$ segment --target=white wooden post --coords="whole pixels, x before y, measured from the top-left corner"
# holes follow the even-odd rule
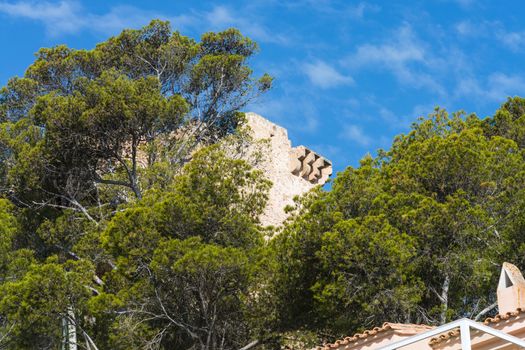
[[[463,350],[471,350],[471,344],[470,327],[468,323],[464,322],[460,324],[460,328],[461,348]]]

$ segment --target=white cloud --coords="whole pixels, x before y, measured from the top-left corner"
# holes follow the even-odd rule
[[[366,134],[361,127],[353,124],[348,124],[343,127],[343,131],[341,132],[340,137],[345,139],[356,143],[362,146],[369,146],[372,142],[371,137]]]
[[[382,106],[379,110],[379,114],[382,119],[388,122],[395,121],[399,120],[398,119],[396,115],[392,111],[387,108]]]
[[[213,26],[227,26],[233,24],[239,20],[234,17],[231,12],[227,7],[223,6],[216,6],[210,11],[204,14],[205,19]]]
[[[517,32],[510,32],[500,31],[497,36],[500,41],[507,47],[513,51],[517,51],[522,49],[525,48],[525,31]]]
[[[79,30],[83,25],[84,20],[79,17],[80,5],[77,3],[63,1],[56,3],[42,2],[38,3],[30,2],[24,2],[8,3],[4,2],[0,3],[0,11],[12,17],[20,17],[43,22],[48,33],[55,35],[61,33],[73,33]]]
[[[422,117],[424,118],[431,114],[435,111],[436,107],[438,106],[441,108],[445,108],[446,110],[446,105],[432,104],[428,103],[430,104],[421,104],[415,105],[410,113],[409,117],[411,122],[416,122],[418,118]]]
[[[403,113],[405,114],[396,114],[391,110],[383,106],[379,107],[379,115],[381,118],[383,120],[395,130],[399,130],[404,129],[409,125],[416,119],[413,113],[411,114]]]
[[[510,31],[506,30],[504,24],[498,21],[483,21],[474,23],[469,20],[463,20],[455,24],[455,29],[458,34],[464,37],[469,37],[470,39],[474,37],[492,39],[496,39],[504,46],[513,51],[519,51],[525,48],[525,31]]]
[[[79,1],[71,0],[33,2],[24,0],[13,2],[0,1],[0,12],[12,17],[29,19],[43,24],[48,35],[55,36],[66,34],[73,34],[83,31],[89,31],[106,35],[114,35],[126,28],[138,28],[145,25],[154,18],[169,20],[174,28],[180,29],[195,28],[201,32],[205,30],[221,30],[230,27],[237,27],[245,34],[259,41],[280,44],[285,44],[289,41],[284,35],[272,33],[265,27],[252,18],[224,6],[215,6],[209,11],[199,12],[191,11],[187,14],[172,16],[150,11],[146,11],[133,6],[114,6],[107,13],[97,14],[88,12]]]
[[[319,60],[312,63],[307,63],[303,65],[303,69],[304,73],[308,76],[309,80],[315,85],[324,89],[329,88],[345,85],[353,84],[354,82],[353,78],[349,76],[346,76],[337,71],[335,68],[329,65],[325,62]]]
[[[364,2],[361,2],[355,6],[349,6],[346,10],[347,13],[356,18],[363,18],[365,14],[365,12],[369,10],[374,12],[378,10],[379,9],[377,6],[369,4]]]
[[[478,24],[477,25],[473,24],[470,20],[464,20],[459,22],[455,25],[455,29],[458,34],[464,36],[476,36],[484,29],[482,25]]]
[[[145,11],[131,6],[118,6],[112,8],[108,13],[101,15],[92,15],[88,16],[88,26],[94,26],[98,32],[112,34],[117,33],[126,28],[138,28],[147,24],[153,19],[158,18],[164,20],[169,20],[171,24],[174,28],[181,29],[185,28],[195,23],[195,19],[190,16],[185,15],[175,16],[168,16],[158,13]]]
[[[525,80],[523,77],[515,75],[510,75],[500,72],[491,73],[483,82],[475,78],[467,78],[460,81],[456,89],[456,94],[463,97],[463,96],[475,98],[482,102],[487,101],[500,102],[504,102],[506,98],[511,96],[522,95],[525,90]]]
[[[211,26],[211,29],[216,30],[222,30],[231,27],[237,27],[246,35],[261,42],[280,44],[286,44],[290,41],[286,36],[276,33],[271,33],[266,27],[259,23],[255,19],[233,10],[231,8],[224,6],[216,6],[209,11],[202,13],[200,22],[202,22],[201,26]]]
[[[65,34],[73,34],[85,30],[100,33],[107,35],[115,34],[127,27],[139,27],[147,24],[151,19],[156,18],[167,19],[179,28],[194,22],[192,18],[188,16],[184,16],[168,17],[158,13],[144,11],[132,6],[117,6],[110,9],[110,11],[104,14],[95,14],[87,12],[78,1],[62,1],[56,2],[50,2],[46,1],[38,2],[23,1],[13,2],[0,2],[0,12],[13,17],[29,19],[42,23],[49,35],[54,36]]]
[[[321,0],[295,0],[297,1],[281,2],[280,4],[288,8],[304,11],[305,7],[310,7],[318,13],[326,14],[335,17],[335,16],[340,17],[356,19],[363,19],[367,13],[371,13],[378,12],[381,8],[377,5],[362,1],[356,4],[347,4],[349,1]],[[264,2],[268,2],[268,0]]]
[[[391,129],[396,130],[403,130],[409,125],[416,120],[416,116],[414,112],[410,113],[396,113],[390,109],[382,105],[378,104],[377,106],[378,110],[378,115]]]
[[[333,5],[330,9],[330,12],[341,15],[345,17],[348,17],[356,19],[363,19],[367,13],[373,13],[377,12],[381,9],[378,5],[372,4],[365,2],[360,2],[355,5],[347,5],[346,7],[336,6]]]
[[[329,144],[313,144],[312,146],[311,144],[311,149],[315,150],[317,153],[331,160],[333,160],[340,157],[342,152],[341,148],[337,146]]]
[[[355,55],[350,57],[349,65],[360,66],[380,63],[391,66],[400,66],[412,62],[425,62],[425,50],[417,41],[410,26],[405,25],[395,33],[394,38],[390,38],[386,43],[378,45],[366,44],[359,46]]]
[[[319,113],[317,105],[313,100],[296,90],[287,92],[279,97],[268,98],[267,96],[247,106],[246,110],[253,111],[287,128],[290,133],[296,132],[312,134],[319,131]]]
[[[419,41],[409,25],[404,25],[394,33],[394,36],[390,38],[385,42],[381,44],[365,44],[358,47],[355,53],[345,58],[342,63],[346,66],[356,70],[366,67],[372,67],[386,70],[392,73],[401,84],[412,87],[421,88],[427,88],[434,92],[441,94],[445,94],[444,89],[433,75],[429,73],[432,69],[436,69],[441,64],[440,60],[427,53],[426,45]]]
[[[461,97],[469,96],[478,98],[486,95],[486,91],[482,89],[479,81],[473,77],[465,77],[459,80],[455,92],[456,96]]]
[[[518,76],[513,76],[507,75],[503,73],[498,72],[490,75],[487,84],[490,88],[486,95],[494,100],[503,102],[505,98],[510,96],[521,95],[525,89],[525,81],[522,77]]]

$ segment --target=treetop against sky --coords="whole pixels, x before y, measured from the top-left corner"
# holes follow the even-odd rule
[[[464,109],[482,116],[491,115],[508,96],[522,95],[525,88],[525,69],[521,64],[525,55],[525,25],[520,17],[525,6],[521,1],[511,1],[504,4],[486,0],[378,1],[307,0],[285,1],[268,0],[211,2],[111,1],[0,1],[0,40],[4,48],[0,60],[0,84],[4,85],[10,77],[21,76],[34,59],[34,54],[39,48],[65,44],[74,48],[89,48],[126,28],[140,28],[154,18],[170,20],[174,29],[197,39],[204,32],[236,27],[259,43],[260,51],[251,62],[257,73],[268,72],[276,78],[273,90],[248,108],[286,127],[294,144],[307,144],[332,160],[337,171],[354,164],[366,153],[389,147],[393,136],[406,131],[417,116],[429,114],[437,104],[450,110]]]

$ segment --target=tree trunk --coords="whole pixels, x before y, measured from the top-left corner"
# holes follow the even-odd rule
[[[443,282],[441,294],[441,297],[440,297],[442,305],[440,317],[440,324],[445,324],[446,322],[446,317],[448,309],[448,295],[450,283],[450,277],[447,273]]]
[[[75,315],[73,309],[70,307],[68,307],[67,312],[67,316],[62,318],[63,330],[63,335],[62,350],[77,350],[77,334],[75,320]]]
[[[132,160],[130,181],[132,186],[132,190],[133,190],[137,198],[137,199],[141,200],[142,199],[142,195],[139,187],[137,175],[137,157],[138,143],[138,139],[134,137],[133,136],[132,143]]]

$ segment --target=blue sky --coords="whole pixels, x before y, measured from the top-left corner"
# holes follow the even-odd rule
[[[236,27],[259,43],[261,51],[250,63],[258,73],[267,72],[275,77],[275,88],[249,108],[286,127],[294,145],[306,144],[333,161],[336,171],[350,165],[355,166],[366,153],[374,154],[378,148],[388,148],[394,136],[407,130],[417,116],[429,114],[437,104],[451,111],[461,109],[483,116],[491,115],[508,96],[525,95],[525,23],[522,19],[525,3],[518,1],[497,2],[485,0],[369,1],[305,0],[286,1],[268,0],[236,1],[32,1],[0,0],[0,39],[2,50],[0,57],[0,84],[4,85],[10,77],[22,74],[34,58],[33,54],[40,48],[64,43],[75,48],[88,48],[125,28],[139,28],[153,18],[169,19],[173,28],[195,38],[207,31]]]

